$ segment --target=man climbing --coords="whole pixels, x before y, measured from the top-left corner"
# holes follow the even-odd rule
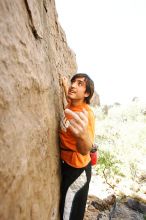
[[[94,141],[95,120],[93,112],[89,106],[91,98],[94,92],[94,83],[87,74],[80,73],[73,76],[69,88],[65,77],[62,78],[62,83],[68,103],[61,121],[60,139],[61,155],[62,174],[61,197],[61,220],[82,220],[84,216],[89,186],[91,175],[90,151],[93,145]]]

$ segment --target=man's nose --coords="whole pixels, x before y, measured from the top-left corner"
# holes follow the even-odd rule
[[[71,85],[72,88],[75,88],[76,86],[76,82],[73,82]]]

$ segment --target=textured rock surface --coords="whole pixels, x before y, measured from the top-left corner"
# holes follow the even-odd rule
[[[126,198],[126,196],[122,199],[116,195],[115,190],[111,189],[108,184],[106,184],[104,179],[94,173],[96,171],[93,167],[92,172],[92,176],[89,189],[89,194],[87,202],[86,210],[84,218],[84,220],[99,220],[97,219],[104,220],[114,219],[117,220],[143,220],[144,218],[145,208],[145,204],[140,201],[134,199],[128,198]],[[128,187],[128,182],[127,185]]]
[[[59,203],[60,171],[59,160],[58,137],[57,131],[60,114],[62,107],[62,90],[59,84],[59,74],[71,74],[76,72],[76,66],[75,57],[71,50],[68,48],[65,35],[58,22],[54,0],[12,0],[0,1],[0,65],[1,69],[0,74],[0,166],[0,219],[5,220],[59,220],[59,214],[58,209]]]
[[[100,106],[100,98],[97,92],[95,91],[91,100],[92,107],[93,106]]]

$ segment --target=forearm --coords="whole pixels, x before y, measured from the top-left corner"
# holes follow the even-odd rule
[[[63,86],[64,90],[66,99],[68,99],[67,94],[68,96],[68,86],[66,85]]]
[[[62,76],[61,80],[63,88],[65,95],[65,96],[67,100],[69,86],[68,84],[68,80],[66,76]]]
[[[92,148],[92,144],[93,144],[90,139],[88,133],[86,134],[82,137],[77,139],[77,148],[78,152],[82,154],[83,155],[89,154],[88,153],[91,149]]]

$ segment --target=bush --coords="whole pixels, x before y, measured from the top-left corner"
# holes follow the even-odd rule
[[[124,177],[124,173],[121,171],[120,166],[122,163],[121,161],[116,158],[116,156],[109,151],[103,150],[99,150],[99,155],[100,155],[98,163],[96,167],[97,173],[105,178],[105,179],[108,185],[109,184],[112,188],[115,187],[111,185],[110,181],[111,177],[112,178],[112,180],[115,175]]]

